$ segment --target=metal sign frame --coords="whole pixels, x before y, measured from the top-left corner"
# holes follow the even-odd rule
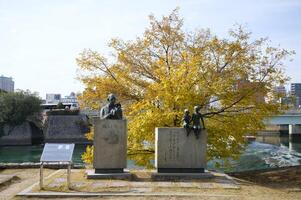
[[[55,162],[63,163],[67,164],[67,185],[69,189],[70,187],[71,172],[72,158],[75,144],[57,143],[46,143],[44,147],[43,152],[40,159],[40,189],[43,189],[43,172],[44,164]],[[55,153],[59,153],[60,156],[57,156],[53,157],[54,152]]]

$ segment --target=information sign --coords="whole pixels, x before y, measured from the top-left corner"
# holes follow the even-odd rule
[[[71,162],[74,148],[74,144],[63,144],[57,143],[59,144],[53,143],[46,143],[44,147],[42,155],[40,161],[43,162]]]

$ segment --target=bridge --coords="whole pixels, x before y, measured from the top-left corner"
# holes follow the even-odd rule
[[[287,132],[291,135],[300,135],[301,137],[301,110],[290,110],[281,115],[275,116],[274,116],[266,120],[265,123],[268,126],[277,126],[279,127],[279,131],[289,131]]]

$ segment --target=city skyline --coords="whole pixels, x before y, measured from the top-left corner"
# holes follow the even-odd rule
[[[107,45],[111,38],[117,37],[127,41],[142,35],[149,22],[148,15],[152,13],[159,19],[163,15],[168,15],[176,6],[180,8],[180,16],[184,18],[184,31],[192,31],[199,28],[210,28],[212,32],[221,37],[226,37],[228,31],[235,24],[242,24],[253,33],[252,38],[268,37],[276,47],[279,43],[282,48],[296,51],[296,55],[292,57],[295,61],[287,63],[286,73],[291,77],[291,83],[301,82],[301,71],[297,69],[301,64],[301,59],[298,55],[301,51],[301,22],[297,20],[300,16],[301,2],[292,0],[286,1],[239,1],[235,0],[229,1],[155,1],[147,2],[133,1],[129,2],[119,1],[102,2],[91,0],[86,1],[80,0],[71,1],[67,0],[61,1],[42,1],[30,0],[26,1],[6,0],[0,0],[0,51],[1,55],[0,64],[0,74],[14,79],[16,89],[28,89],[34,92],[39,92],[40,97],[45,98],[46,93],[59,93],[65,96],[72,91],[81,92],[84,88],[76,78],[77,69],[75,58],[87,47],[109,56],[112,51]]]

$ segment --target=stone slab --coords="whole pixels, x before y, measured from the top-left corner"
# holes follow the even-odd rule
[[[181,173],[181,169],[187,169],[182,172],[184,173],[189,172],[189,168],[192,172],[201,172],[206,166],[206,159],[207,137],[207,131],[203,129],[198,140],[192,131],[188,137],[185,129],[176,127],[172,128],[168,127],[169,128],[156,128],[155,143],[155,165],[159,173],[160,172],[166,172],[170,171],[172,173],[177,172]],[[179,169],[179,171],[176,170]]]
[[[108,169],[112,170],[113,169],[121,169],[126,168],[127,164],[127,120],[113,120],[94,118],[94,155],[93,168],[101,170]]]
[[[198,179],[196,180],[203,179],[210,179],[215,177],[212,173],[208,172],[203,172],[205,173],[152,173],[151,178],[154,181],[166,181],[183,180],[193,180]]]
[[[88,180],[89,179],[110,179],[127,180],[131,180],[132,178],[132,174],[128,172],[118,173],[95,173],[95,171],[93,170],[87,170],[86,172]]]

